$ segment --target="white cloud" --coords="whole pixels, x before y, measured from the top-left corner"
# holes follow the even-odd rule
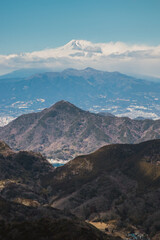
[[[7,125],[7,124],[13,120],[14,120],[14,117],[10,116],[0,116],[0,127],[3,126]]]
[[[156,120],[160,118],[159,117],[157,114],[150,112],[138,111],[134,110],[129,112],[118,114],[115,115],[118,117],[128,117],[132,119],[139,117],[142,117],[147,119],[148,118]]]
[[[101,70],[112,71],[118,71],[126,73],[131,73],[147,75],[151,75],[156,77],[160,77],[160,46],[135,45],[137,44],[131,45],[121,42],[97,43],[93,43],[88,41],[82,40],[73,40],[61,47],[53,49],[46,49],[41,51],[37,51],[29,53],[16,54],[8,55],[0,55],[0,73],[19,69],[24,68],[47,68],[55,70],[61,70],[69,67],[80,69],[88,67],[96,68]]]

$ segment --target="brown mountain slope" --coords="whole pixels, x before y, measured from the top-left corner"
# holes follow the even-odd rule
[[[77,239],[78,240],[87,240],[91,239],[96,240],[117,240],[120,238],[113,238],[108,236],[89,224],[85,222],[80,220],[71,214],[67,214],[62,211],[48,207],[29,207],[11,202],[8,201],[0,197],[0,239],[3,240],[26,240],[30,239],[30,240],[34,239],[43,240],[45,239],[50,240],[62,240],[62,239],[66,240],[70,239],[71,240]]]
[[[54,169],[42,155],[31,152],[22,151],[17,153],[13,152],[5,143],[0,141],[0,195],[9,200],[16,202],[22,203],[25,205],[32,205],[37,206],[47,202],[46,190],[44,190],[40,183],[40,177],[44,175],[54,171]]]
[[[117,221],[119,226],[127,227],[130,224],[142,229],[151,236],[153,236],[160,230],[159,226],[160,213],[159,209],[160,197],[160,140],[154,140],[134,145],[120,144],[106,146],[91,154],[78,157],[61,167],[57,169],[52,173],[42,178],[42,183],[44,187],[49,185],[52,190],[50,196],[50,204],[54,207],[61,209],[69,209],[78,216],[91,221],[103,221],[107,222],[111,220]]]
[[[108,237],[108,236],[89,224],[79,219],[67,211],[62,211],[49,207],[47,197],[49,189],[45,188],[41,185],[40,179],[49,173],[53,173],[54,169],[45,158],[38,154],[31,152],[24,152],[26,151],[15,153],[4,142],[0,142],[0,239],[3,240],[30,240],[34,239],[42,240],[46,239],[51,240],[58,240],[67,239],[87,240],[91,239],[96,240],[119,240],[116,238]]]
[[[31,150],[40,152],[47,155],[47,157],[51,157],[55,159],[64,159],[66,160],[71,159],[77,155],[89,153],[109,143],[134,143],[157,138],[160,138],[160,120],[155,121],[151,120],[132,120],[128,118],[121,118],[94,114],[80,109],[68,102],[60,101],[51,107],[40,112],[23,115],[19,117],[4,127],[0,129],[0,139],[4,140],[10,146],[15,150]]]

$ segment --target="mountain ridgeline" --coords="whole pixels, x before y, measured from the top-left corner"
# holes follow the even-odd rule
[[[159,239],[160,235],[159,221],[160,217],[159,205],[160,195],[160,140],[154,140],[136,144],[113,144],[105,146],[90,154],[77,157],[63,166],[55,169],[42,155],[27,151],[15,152],[4,142],[0,142],[0,235],[3,240],[36,239],[42,240],[46,238],[50,240],[72,239],[87,240],[91,239],[100,240],[117,240],[126,239],[126,235],[131,232],[136,232],[141,235],[147,236],[141,239],[147,239],[155,240]],[[107,226],[104,230],[104,234],[86,222],[97,223],[102,222]]]
[[[70,102],[83,109],[95,112],[108,111],[113,114],[125,114],[129,116],[136,117],[140,116],[154,118],[160,116],[159,104],[160,94],[160,83],[151,82],[139,79],[116,72],[109,72],[101,71],[90,68],[83,69],[85,70],[67,69],[61,72],[51,72],[34,74],[29,77],[23,78],[17,75],[9,77],[4,75],[4,79],[0,79],[0,108],[1,114],[15,116],[17,116],[21,114],[39,110],[50,106],[54,103],[63,99]]]
[[[85,111],[66,101],[60,101],[54,105],[40,112],[23,115],[14,120],[6,126],[0,128],[0,139],[4,140],[10,146],[15,150],[31,150],[36,152],[40,152],[50,158],[65,160],[69,160],[78,155],[92,152],[106,144],[115,143],[136,143],[152,139],[160,138],[160,120],[134,120],[124,117],[116,117],[111,115],[107,116],[103,114],[96,114]]]
[[[160,140],[153,140],[137,144],[114,144],[103,147],[91,154],[80,156],[71,161],[62,167],[58,168],[52,173],[47,176],[42,177],[42,183],[43,187],[50,186],[50,197],[49,197],[51,206],[61,209],[70,209],[71,212],[80,217],[86,220],[98,222],[115,222],[115,232],[117,228],[122,229],[131,226],[130,231],[134,231],[133,225],[141,229],[152,237],[158,235],[160,228],[159,222],[160,216],[159,206],[160,196]],[[160,238],[152,238],[156,240]]]
[[[42,240],[46,239],[51,240],[73,239],[86,240],[90,239],[97,240],[119,240],[116,238],[108,237],[108,236],[89,224],[79,219],[68,211],[63,211],[53,208],[49,204],[49,200],[48,196],[49,188],[44,188],[41,183],[41,178],[54,172],[53,166],[48,163],[48,161],[39,154],[24,151],[15,153],[4,142],[0,142],[0,240],[22,240],[35,239]]]

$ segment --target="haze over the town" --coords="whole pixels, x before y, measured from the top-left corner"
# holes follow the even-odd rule
[[[0,75],[19,69],[30,68],[47,69],[57,71],[72,67],[73,68],[82,69],[86,67],[91,67],[102,70],[111,71],[119,71],[123,73],[147,76],[160,77],[160,71],[159,67],[160,59],[160,17],[159,13],[160,3],[158,0],[118,0],[101,0],[97,2],[96,0],[80,1],[56,1],[45,0],[33,1],[8,0],[1,1],[0,14],[1,18],[0,25],[1,38],[0,43]]]

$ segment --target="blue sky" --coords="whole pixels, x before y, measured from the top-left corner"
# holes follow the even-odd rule
[[[85,39],[96,43],[97,42],[121,41],[126,43],[130,43],[154,45],[160,44],[160,0],[78,0],[12,0],[0,0],[0,54],[8,54],[39,50],[46,48],[54,48],[65,44],[72,39]]]

